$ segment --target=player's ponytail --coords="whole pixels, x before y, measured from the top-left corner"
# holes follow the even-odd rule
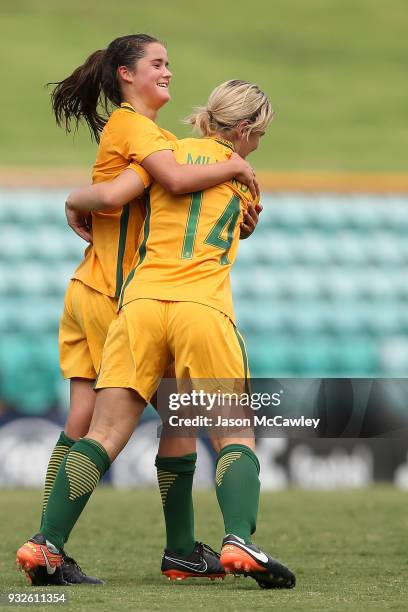
[[[58,125],[65,128],[66,132],[71,132],[71,121],[75,122],[74,128],[76,129],[80,120],[84,118],[92,134],[97,141],[106,121],[105,117],[98,112],[98,105],[101,93],[102,83],[103,60],[107,50],[98,50],[91,54],[82,65],[75,69],[72,74],[57,84],[51,93],[52,108]]]
[[[82,65],[75,69],[72,74],[60,82],[51,84],[56,85],[51,94],[52,108],[58,125],[65,128],[66,132],[70,132],[74,121],[74,130],[78,128],[78,124],[82,119],[86,122],[93,138],[98,142],[102,130],[107,121],[110,109],[108,105],[119,106],[123,100],[120,82],[118,75],[118,68],[122,65],[134,70],[136,62],[145,54],[146,45],[159,41],[155,38],[146,34],[135,34],[118,38],[111,42],[106,49],[96,51],[90,55]]]
[[[196,107],[191,115],[184,122],[191,125],[204,136],[210,136],[222,133],[227,136],[240,122],[247,122],[243,132],[248,136],[253,131],[264,131],[273,117],[273,112],[268,98],[258,86],[242,80],[231,80],[222,84],[213,90],[205,107]]]
[[[217,131],[217,122],[215,122],[214,118],[211,111],[206,107],[195,107],[193,113],[184,120],[184,123],[189,124],[193,126],[194,130],[198,132],[204,136],[209,136]]]

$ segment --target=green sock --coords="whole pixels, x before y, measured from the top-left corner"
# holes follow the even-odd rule
[[[52,453],[48,464],[44,488],[42,513],[40,527],[41,528],[43,524],[44,515],[50,493],[52,488],[59,468],[66,454],[75,442],[75,441],[67,436],[64,431],[62,431]]]
[[[63,546],[102,475],[110,468],[110,461],[105,449],[97,442],[90,439],[84,438],[74,444],[63,460],[56,476],[54,485],[50,493],[40,533],[60,550]]]
[[[166,528],[167,541],[166,548],[176,554],[182,556],[188,556],[192,551],[195,545],[194,526],[194,513],[192,495],[192,486],[197,456],[196,452],[179,457],[164,457],[156,456],[157,475],[163,506]]]
[[[258,509],[260,486],[259,477],[259,462],[255,454],[249,447],[239,444],[230,444],[223,448],[217,457],[215,478],[217,499],[223,515],[226,534],[234,534],[244,539],[246,543],[251,543],[251,534],[255,533]]]

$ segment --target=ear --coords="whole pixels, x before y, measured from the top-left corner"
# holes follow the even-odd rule
[[[133,81],[133,75],[131,71],[125,66],[119,66],[117,70],[117,75],[118,73],[119,78],[128,83],[132,83]]]
[[[241,136],[242,137],[245,133],[250,123],[248,120],[242,120],[244,121],[240,121],[236,126],[236,129],[240,137]]]

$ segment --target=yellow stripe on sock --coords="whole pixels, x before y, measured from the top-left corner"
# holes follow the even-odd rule
[[[178,475],[173,473],[158,469],[157,474],[159,486],[163,507],[165,506],[166,501],[168,492],[171,486],[172,486]]]
[[[69,450],[69,447],[64,445],[57,445],[54,449],[50,458],[47,470],[44,489],[43,512],[45,512],[51,490],[55,481],[56,475],[61,464],[65,456]]]
[[[232,463],[239,459],[243,452],[231,452],[226,454],[218,461],[215,479],[217,487],[221,485],[225,473]]]
[[[70,491],[69,498],[72,502],[79,497],[87,493],[91,493],[97,485],[100,478],[100,473],[92,461],[86,456],[75,451],[71,451],[68,456],[65,468],[69,483]]]

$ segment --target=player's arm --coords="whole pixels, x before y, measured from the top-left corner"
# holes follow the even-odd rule
[[[113,209],[123,206],[130,201],[143,194],[145,188],[145,184],[139,174],[128,168],[117,177],[111,181],[106,181],[76,190],[69,194],[66,201],[66,206],[75,210],[83,212],[97,211],[104,212],[108,212]]]
[[[207,189],[235,178],[248,187],[255,200],[259,193],[259,189],[252,166],[237,154],[233,153],[230,159],[226,161],[206,165],[194,164],[179,164],[176,160],[173,152],[169,150],[163,150],[152,153],[142,160],[141,164],[158,183],[167,191],[173,195],[188,193]]]
[[[255,199],[258,189],[253,168],[244,160],[234,152],[228,160],[208,165],[192,164],[179,164],[174,155],[174,140],[170,137],[164,136],[160,130],[151,120],[136,113],[125,113],[122,121],[115,136],[118,142],[123,143],[124,157],[139,164],[167,191],[173,195],[188,193],[205,190],[216,185],[230,181],[234,177],[247,186]]]
[[[78,235],[87,242],[92,243],[92,219],[91,212],[96,211],[107,212],[120,207],[142,194],[150,182],[150,178],[146,172],[140,167],[132,165],[133,169],[128,168],[113,180],[96,184],[76,190],[68,195],[65,206],[65,210],[68,226]]]

